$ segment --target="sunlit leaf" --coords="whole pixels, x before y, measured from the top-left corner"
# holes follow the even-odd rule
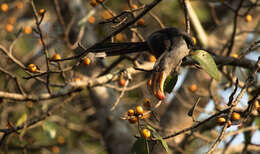
[[[254,119],[256,126],[260,127],[260,117],[257,117]]]
[[[161,138],[160,141],[162,145],[166,151],[167,152],[170,154],[171,153],[167,144],[165,140]]]
[[[252,135],[250,131],[246,131],[248,132],[244,132],[244,138],[246,143],[249,143],[251,140]]]
[[[168,154],[172,154],[171,153],[168,146],[166,142],[155,129],[148,125],[147,124],[147,128],[152,131],[152,134],[155,140],[158,140],[162,145]]]
[[[147,142],[145,138],[141,137],[139,138],[138,138],[136,142],[134,144],[131,151],[132,151],[132,154],[149,154],[149,151],[148,146],[146,142]]]
[[[42,126],[44,131],[46,131],[51,138],[55,138],[56,136],[56,131],[55,124],[52,122],[48,120],[46,120]]]
[[[214,60],[211,55],[207,52],[203,50],[197,50],[193,52],[191,57],[200,64],[201,67],[211,76],[215,79],[218,80],[220,80],[221,75],[216,65]]]
[[[27,119],[27,114],[25,113],[23,113],[17,121],[16,124],[16,126],[21,126]]]
[[[153,132],[156,132],[156,130],[152,127],[150,125],[146,125],[147,128]]]
[[[178,79],[178,75],[177,74],[173,76],[169,75],[166,79],[164,83],[164,92],[171,93],[176,84]]]

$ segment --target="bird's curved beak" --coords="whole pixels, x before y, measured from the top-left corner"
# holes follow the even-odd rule
[[[160,100],[164,100],[165,97],[164,92],[164,84],[166,77],[165,73],[163,71],[161,72],[154,72],[152,77],[152,81],[151,88],[154,95]]]

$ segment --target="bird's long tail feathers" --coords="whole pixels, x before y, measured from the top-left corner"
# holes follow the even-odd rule
[[[98,44],[93,47],[89,48],[87,52],[97,53],[97,57],[110,56],[121,55],[131,53],[139,52],[143,51],[147,51],[148,50],[148,46],[146,42],[128,42],[126,43],[106,43]]]

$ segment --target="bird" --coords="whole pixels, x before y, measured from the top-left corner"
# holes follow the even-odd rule
[[[126,54],[146,51],[150,53],[156,57],[156,61],[153,69],[152,78],[152,83],[151,87],[152,91],[156,97],[160,100],[164,100],[164,92],[163,88],[166,77],[170,75],[176,73],[179,68],[183,58],[189,55],[190,48],[191,48],[195,45],[193,41],[192,36],[185,32],[174,27],[169,27],[156,31],[149,35],[145,42],[133,42],[111,43],[105,43],[97,44],[87,50],[89,52],[96,53],[97,57],[101,57],[121,55]]]
[[[170,28],[165,28],[154,32],[150,35],[148,37],[146,41],[144,42],[130,42],[110,43],[99,43],[95,45],[88,49],[87,48],[87,52],[97,53],[98,55],[95,57],[100,57],[113,56],[126,54],[139,52],[146,51],[147,51],[152,54],[158,58],[164,51],[166,51],[176,44],[177,42],[176,38],[180,37],[180,38],[184,39],[187,45],[190,46],[194,46],[193,40],[191,36],[185,32],[174,27],[168,27]]]

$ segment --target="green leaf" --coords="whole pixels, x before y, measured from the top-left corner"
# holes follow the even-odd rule
[[[148,125],[146,127],[153,132],[152,133],[152,134],[155,140],[158,140],[162,145],[168,154],[171,154],[170,150],[166,142],[155,129]]]
[[[216,65],[214,60],[211,55],[207,52],[203,50],[197,50],[193,52],[191,57],[200,64],[201,67],[211,76],[215,79],[218,80],[220,80],[221,75]]]
[[[255,117],[254,122],[255,120],[255,125],[259,127],[260,127],[260,117]]]
[[[27,114],[25,113],[23,113],[17,121],[16,124],[16,126],[21,126],[27,119]]]
[[[146,125],[147,128],[153,132],[156,132],[156,130],[152,127],[150,125]]]
[[[48,134],[52,139],[56,137],[56,128],[54,123],[48,120],[46,120],[42,126],[44,131],[46,131]]]
[[[168,154],[172,154],[171,153],[167,144],[165,140],[161,138],[160,142],[161,142],[162,145]]]
[[[177,82],[178,78],[177,72],[174,76],[170,75],[165,79],[164,86],[164,92],[171,93]]]
[[[252,136],[251,132],[249,131],[245,132],[244,131],[244,135],[245,143],[250,143]]]
[[[149,150],[146,139],[144,137],[140,137],[134,144],[131,151],[132,151],[132,154],[149,154]]]

